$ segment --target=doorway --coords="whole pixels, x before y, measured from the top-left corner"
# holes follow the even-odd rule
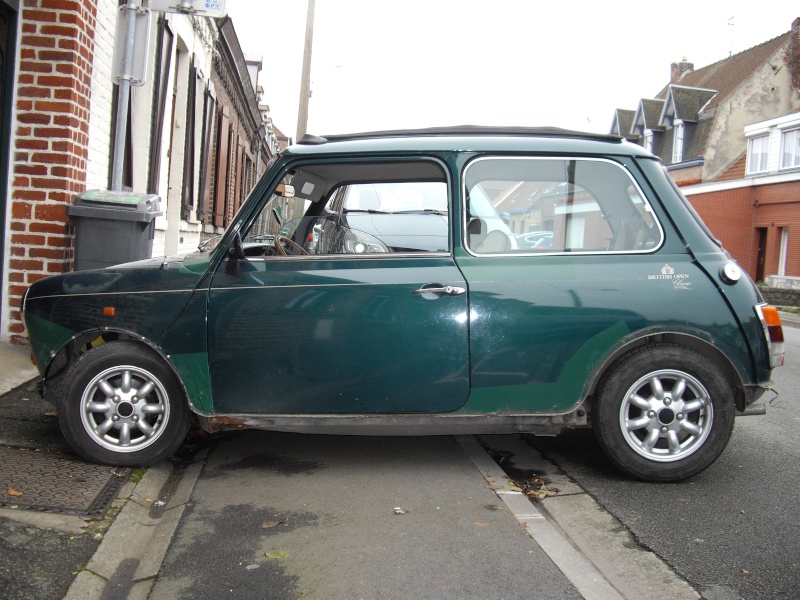
[[[768,228],[757,228],[758,243],[757,248],[757,260],[755,278],[755,282],[763,282],[765,277],[765,264]]]

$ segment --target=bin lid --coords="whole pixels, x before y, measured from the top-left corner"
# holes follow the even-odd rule
[[[68,216],[106,218],[124,220],[150,221],[157,216],[163,214],[160,208],[160,196],[153,194],[148,194],[124,191],[100,190],[87,190],[77,196],[73,204],[66,207],[66,211]]]

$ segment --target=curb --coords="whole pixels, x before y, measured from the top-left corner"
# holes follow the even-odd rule
[[[788,327],[796,328],[800,328],[800,315],[793,313],[778,310],[781,320],[782,325]]]
[[[149,468],[124,501],[124,506],[106,533],[97,550],[70,586],[64,600],[98,600],[111,597],[117,598],[146,599],[149,594],[204,464],[205,451],[193,462],[177,468],[167,460]]]

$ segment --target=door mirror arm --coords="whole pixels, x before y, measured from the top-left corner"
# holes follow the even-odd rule
[[[231,259],[236,260],[243,260],[246,258],[243,244],[241,236],[239,232],[237,231],[234,236],[232,244],[228,250],[228,254]]]

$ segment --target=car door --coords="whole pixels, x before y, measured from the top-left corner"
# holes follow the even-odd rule
[[[611,159],[530,156],[477,158],[466,167],[463,185],[466,202],[463,239],[465,251],[456,257],[470,289],[470,348],[472,393],[465,411],[558,414],[577,408],[597,367],[632,331],[641,331],[657,323],[661,303],[653,298],[666,292],[658,287],[656,276],[668,261],[684,277],[701,275],[688,264],[690,258],[676,241],[671,248],[663,248],[664,231],[644,193],[625,166]],[[672,302],[680,302],[688,324],[702,299],[698,295],[682,294],[681,279],[676,278]],[[508,235],[535,230],[548,243],[514,247]],[[665,258],[654,259],[653,254],[661,249]]]
[[[284,223],[277,233],[269,233],[269,218],[290,217],[291,205],[278,210],[268,202],[254,223],[264,227],[262,233],[244,235],[244,258],[226,257],[214,274],[209,291],[208,338],[211,381],[215,413],[286,414],[330,414],[433,413],[450,412],[462,406],[468,394],[468,329],[466,284],[449,251],[398,253],[380,249],[378,243],[333,245],[327,228],[320,225],[320,216],[292,220],[293,232]],[[272,251],[276,242],[283,245],[281,253]]]

